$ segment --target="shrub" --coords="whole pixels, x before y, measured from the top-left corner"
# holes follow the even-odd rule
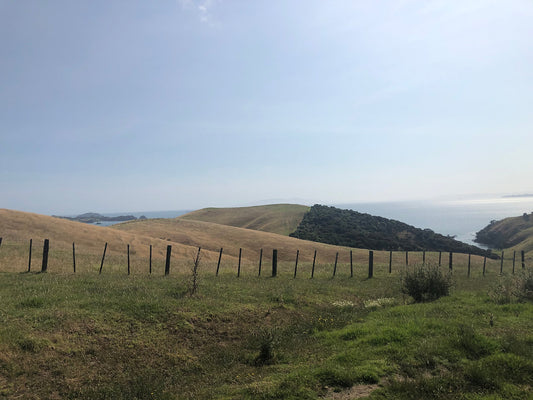
[[[412,269],[405,272],[401,279],[402,293],[409,295],[413,298],[415,302],[421,302],[432,301],[444,296],[449,295],[452,284],[451,275],[449,274],[444,275],[439,267],[432,265],[426,265],[424,266],[417,266]]]

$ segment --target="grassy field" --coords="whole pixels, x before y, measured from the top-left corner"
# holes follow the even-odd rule
[[[292,204],[272,204],[274,205],[228,208],[207,208],[191,212],[178,218],[181,219],[201,221],[268,232],[275,233],[287,236],[296,230],[304,215],[311,207]]]
[[[292,279],[292,263],[282,263],[278,279],[247,275],[236,278],[232,271],[225,271],[218,277],[213,276],[208,262],[201,262],[198,293],[190,295],[189,273],[168,276],[128,275],[112,270],[100,276],[91,272],[72,274],[0,273],[0,398],[167,399],[282,399],[350,399],[368,395],[372,399],[518,399],[533,398],[533,307],[531,303],[500,304],[492,295],[499,281],[497,266],[492,264],[485,279],[478,273],[467,279],[464,265],[454,268],[455,285],[451,296],[427,304],[413,304],[400,290],[399,271],[392,274],[383,266],[377,268],[374,279],[366,279],[366,271],[360,267],[352,279],[345,270],[333,279],[329,266],[321,266],[314,279]],[[308,271],[310,266],[304,263],[301,268]]]

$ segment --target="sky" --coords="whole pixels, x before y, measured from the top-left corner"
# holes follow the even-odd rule
[[[492,193],[516,194],[533,192],[533,110],[533,2],[529,0],[442,0],[250,1],[240,0],[80,1],[0,0],[0,207],[49,214],[96,212],[193,209],[211,206],[235,206],[284,201],[326,204],[424,199]]]

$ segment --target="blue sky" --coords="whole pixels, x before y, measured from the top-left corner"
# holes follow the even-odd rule
[[[211,206],[238,206],[273,200],[331,203],[422,199],[480,193],[533,193],[533,156],[533,4],[530,0],[482,1],[237,1],[222,0],[122,1],[0,1],[0,207],[44,213],[61,213],[189,209]]]

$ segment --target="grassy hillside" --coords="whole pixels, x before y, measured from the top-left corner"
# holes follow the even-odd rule
[[[144,270],[148,264],[149,246],[152,245],[155,268],[161,269],[166,252],[167,245],[172,245],[173,260],[189,260],[195,252],[196,248],[161,237],[156,238],[135,233],[97,226],[36,214],[4,209],[0,209],[0,235],[3,239],[0,254],[0,270],[20,271],[27,268],[29,240],[33,238],[33,264],[37,269],[42,253],[43,239],[50,238],[50,261],[52,269],[70,270],[72,263],[72,243],[75,241],[79,270],[99,268],[104,245],[107,241],[108,245],[106,254],[107,264],[106,269],[127,264],[127,245],[130,244],[130,251],[131,263],[133,272]],[[203,256],[209,260],[217,258],[217,254],[206,251]]]
[[[255,263],[259,257],[260,250],[263,249],[265,259],[270,259],[274,248],[278,250],[278,256],[281,261],[290,261],[295,259],[296,251],[300,250],[300,261],[312,261],[315,248],[318,254],[319,262],[333,262],[337,252],[341,253],[342,261],[346,262],[349,255],[349,249],[345,247],[335,246],[296,239],[278,234],[228,226],[215,223],[179,219],[163,219],[139,221],[132,221],[115,225],[112,227],[119,231],[134,233],[144,236],[151,236],[157,238],[168,238],[172,241],[192,246],[197,246],[214,251],[223,248],[225,253],[238,258],[240,248],[243,248],[243,258]],[[366,260],[368,256],[368,251],[360,249],[353,249],[356,261]]]
[[[140,276],[126,277],[122,274],[36,274],[0,273],[0,399],[167,399],[352,399],[367,396],[371,399],[531,399],[533,383],[533,305],[529,303],[500,304],[487,294],[498,281],[497,268],[484,278],[477,274],[467,280],[464,265],[456,267],[456,285],[451,297],[424,304],[413,304],[400,292],[398,272],[390,275],[383,269],[377,269],[375,279],[367,280],[361,270],[355,277],[308,279],[242,277],[238,279],[231,275],[201,276],[198,295],[188,296],[186,279]]]
[[[493,222],[476,234],[476,241],[483,244],[490,246],[497,249],[502,249],[523,250],[527,252],[533,251],[533,214],[526,214],[522,216],[506,218],[502,220]]]
[[[276,204],[260,206],[231,208],[207,208],[191,212],[178,218],[182,219],[209,222],[225,225],[287,235],[295,231],[301,221],[305,213],[309,210],[308,206],[297,205],[293,204]]]

